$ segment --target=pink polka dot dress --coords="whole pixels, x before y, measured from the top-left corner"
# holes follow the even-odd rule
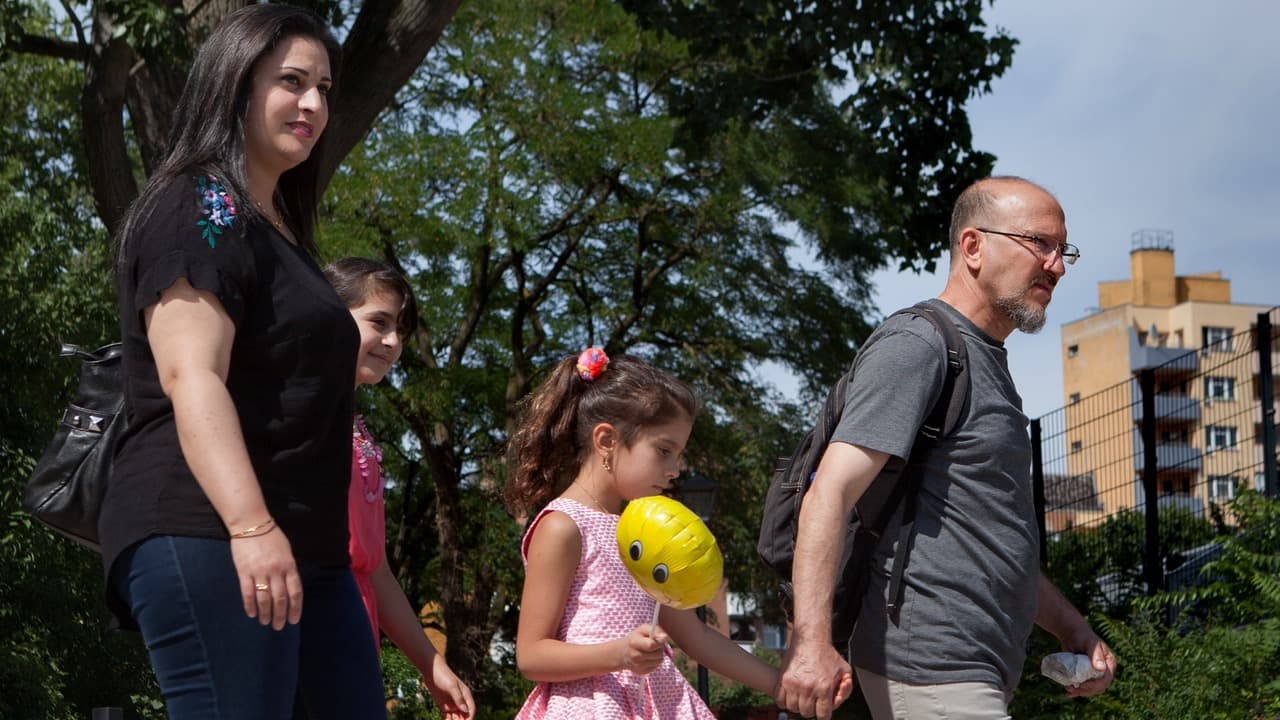
[[[560,511],[574,520],[582,536],[582,552],[557,633],[557,639],[574,644],[596,644],[627,636],[634,628],[651,622],[655,602],[637,585],[623,566],[616,544],[617,515],[596,511],[567,498],[558,498],[543,509],[525,535],[521,550],[527,564],[528,544],[534,530],[547,512]],[[565,682],[539,682],[517,715],[515,720],[714,720],[714,716],[671,660],[674,653],[669,649],[661,665],[647,676],[621,671]]]

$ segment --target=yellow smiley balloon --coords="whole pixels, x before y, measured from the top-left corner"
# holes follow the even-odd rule
[[[679,609],[687,609],[704,605],[712,600],[721,585],[723,573],[723,558],[713,535],[698,516],[678,501],[664,496],[650,496],[632,500],[622,513],[617,526],[617,542],[624,566],[641,587],[658,602]]]

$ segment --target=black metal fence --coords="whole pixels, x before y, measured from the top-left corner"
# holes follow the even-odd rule
[[[1277,497],[1276,403],[1273,368],[1280,364],[1280,307],[1259,315],[1249,331],[1205,338],[1204,346],[1194,349],[1140,346],[1132,354],[1133,378],[1087,397],[1071,397],[1072,403],[1031,422],[1037,500],[1042,504],[1042,560],[1081,608],[1117,612],[1138,596],[1195,583],[1200,568],[1221,551],[1213,539],[1232,525],[1226,503],[1248,487]]]

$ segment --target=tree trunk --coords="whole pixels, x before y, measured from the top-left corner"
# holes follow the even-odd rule
[[[358,145],[384,108],[393,102],[396,94],[414,73],[456,12],[461,0],[368,0],[362,7],[344,44],[342,66],[336,86],[338,99],[332,111],[328,130],[330,154],[323,159],[319,172],[320,187],[324,189],[345,157]]]
[[[136,56],[122,37],[116,37],[115,18],[100,8],[94,11],[90,55],[87,63],[85,83],[81,97],[81,108],[88,174],[99,216],[113,234],[127,209],[138,191],[131,168],[124,131],[123,113],[130,68]]]

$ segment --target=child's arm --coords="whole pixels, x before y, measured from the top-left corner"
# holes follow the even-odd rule
[[[414,612],[398,582],[384,560],[372,573],[371,580],[376,599],[380,627],[395,644],[420,671],[434,700],[447,720],[459,720],[473,717],[475,705],[470,688],[456,676],[425,634],[418,616]]]
[[[628,636],[604,643],[585,645],[567,643],[556,639],[574,576],[581,557],[581,534],[572,519],[560,512],[549,512],[538,521],[528,545],[526,572],[520,611],[516,646],[517,664],[524,677],[534,682],[575,680],[625,669],[644,674],[653,671],[662,661],[666,635],[660,628],[653,635],[649,624],[636,628]]]
[[[780,677],[779,671],[740,647],[729,638],[703,623],[697,616],[694,610],[678,610],[665,606],[660,610],[660,622],[680,648],[695,660],[722,675],[753,688],[772,697],[776,696]]]

